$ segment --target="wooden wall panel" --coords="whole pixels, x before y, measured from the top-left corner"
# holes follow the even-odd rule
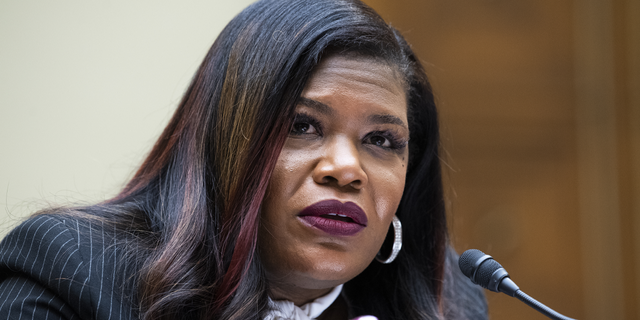
[[[576,113],[580,203],[580,221],[583,257],[585,319],[623,319],[624,307],[621,226],[621,208],[618,171],[620,158],[618,153],[617,134],[619,122],[616,118],[616,101],[614,27],[614,9],[611,1],[585,0],[575,4],[575,23]]]
[[[613,8],[615,55],[616,118],[618,124],[617,137],[620,163],[618,167],[620,182],[621,242],[622,246],[623,274],[625,319],[640,319],[640,1],[634,0],[614,1]]]
[[[599,0],[577,1],[535,0],[365,0],[388,21],[402,31],[423,61],[434,86],[441,112],[446,183],[450,205],[452,238],[457,249],[478,248],[491,254],[504,265],[524,291],[568,316],[581,319],[639,319],[640,297],[640,238],[640,111],[639,105],[640,6],[636,0]],[[508,296],[488,293],[492,319],[541,319],[541,315]]]

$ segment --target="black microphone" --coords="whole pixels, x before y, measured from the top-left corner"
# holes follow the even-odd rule
[[[562,315],[534,299],[529,296],[520,290],[518,286],[510,279],[509,275],[501,265],[490,256],[477,249],[471,249],[464,252],[459,259],[459,267],[463,274],[469,278],[473,283],[495,292],[502,292],[510,296],[515,297],[552,319],[561,320],[576,320]]]

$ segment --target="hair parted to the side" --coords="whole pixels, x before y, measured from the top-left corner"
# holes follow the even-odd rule
[[[126,235],[135,235],[136,246],[128,242],[128,255],[141,268],[135,279],[141,317],[147,319],[262,319],[268,310],[267,286],[256,243],[260,220],[260,207],[272,172],[292,124],[296,103],[309,77],[325,54],[353,54],[376,58],[395,66],[403,76],[407,89],[410,138],[410,156],[405,190],[397,215],[403,223],[404,242],[402,251],[394,263],[385,266],[374,262],[361,274],[345,285],[344,293],[353,314],[371,314],[383,319],[436,319],[442,317],[441,296],[447,236],[438,151],[438,123],[432,92],[423,69],[404,39],[371,9],[357,0],[262,0],[251,5],[232,20],[217,38],[197,72],[169,124],[140,168],[121,193],[112,200],[84,210],[115,222]]]

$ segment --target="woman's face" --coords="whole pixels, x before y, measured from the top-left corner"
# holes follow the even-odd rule
[[[352,279],[369,265],[382,245],[403,193],[408,159],[408,144],[409,134],[405,90],[397,72],[388,65],[372,59],[337,56],[324,58],[314,72],[302,94],[300,103],[296,108],[296,119],[281,153],[270,181],[262,209],[259,248],[271,288],[272,299],[289,299],[298,305],[327,293],[333,287]]]

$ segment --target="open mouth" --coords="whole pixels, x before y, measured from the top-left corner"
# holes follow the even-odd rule
[[[298,214],[298,218],[307,225],[324,233],[336,236],[352,236],[363,230],[367,225],[367,216],[363,209],[353,202],[347,202],[343,203],[338,200],[333,199],[331,200],[326,200],[315,203],[305,208]]]
[[[355,221],[351,218],[345,215],[333,213],[328,213],[330,214],[324,214],[319,217],[335,220],[352,223],[355,223]]]

